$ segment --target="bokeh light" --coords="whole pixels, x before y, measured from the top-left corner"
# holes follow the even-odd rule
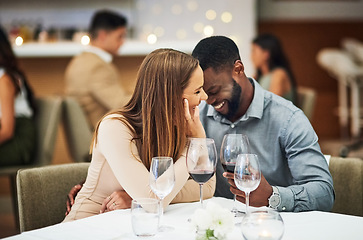
[[[157,36],[154,34],[149,34],[147,38],[147,42],[150,44],[155,44],[157,41]]]
[[[209,10],[205,13],[205,15],[208,20],[214,20],[215,19],[217,14],[216,13],[214,10],[211,9]]]
[[[159,26],[154,29],[154,34],[158,37],[162,37],[164,35],[165,31],[163,27]]]
[[[204,28],[204,24],[200,22],[196,22],[193,26],[193,30],[197,33],[202,33]]]
[[[17,46],[21,46],[23,43],[23,38],[19,36],[17,38],[16,36],[15,43]]]
[[[222,22],[227,23],[231,22],[233,17],[231,13],[229,12],[223,12],[221,16],[221,18]]]
[[[81,38],[81,44],[84,45],[88,45],[90,42],[90,37],[87,35],[83,35]]]
[[[214,28],[212,26],[208,25],[206,26],[205,26],[203,31],[204,33],[204,35],[208,37],[208,36],[212,36],[214,32]]]

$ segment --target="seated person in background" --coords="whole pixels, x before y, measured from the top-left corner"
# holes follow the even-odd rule
[[[24,74],[19,68],[17,60],[12,50],[12,48],[5,31],[0,26],[0,167],[16,165],[28,164],[32,161],[35,150],[35,141],[36,135],[35,128],[35,124],[33,119],[35,104],[32,91],[28,85]]]
[[[263,88],[287,99],[291,101],[296,105],[297,101],[296,82],[293,74],[291,70],[289,62],[284,53],[282,46],[280,42],[274,35],[268,34],[262,34],[255,38],[252,43],[252,47],[251,58],[257,72],[255,78]]]
[[[130,97],[123,88],[119,81],[119,75],[117,70],[112,61],[113,56],[116,56],[125,39],[127,22],[126,18],[116,13],[107,10],[97,11],[93,17],[90,25],[89,32],[91,41],[89,47],[79,55],[73,58],[67,67],[65,74],[66,90],[66,94],[75,97],[80,104],[86,115],[92,128],[94,128],[103,115],[112,109],[120,108],[126,104]]]
[[[301,110],[296,107],[290,102],[265,90],[254,80],[246,76],[244,72],[244,66],[240,59],[238,47],[231,39],[221,36],[217,36],[201,40],[194,49],[192,55],[199,60],[204,73],[204,83],[203,87],[208,95],[207,103],[200,107],[200,117],[207,136],[214,139],[218,152],[224,135],[230,133],[242,133],[248,136],[252,152],[258,155],[262,174],[261,183],[255,191],[251,192],[250,199],[250,204],[257,207],[266,206],[282,211],[296,212],[316,210],[323,211],[330,211],[334,202],[334,192],[332,178],[326,161],[319,147],[318,138],[309,121]],[[238,200],[244,202],[244,193],[235,187],[232,174],[224,173],[223,167],[218,161],[216,172],[217,181],[215,196],[233,198],[232,192],[236,194]],[[224,178],[223,173],[228,179]]]
[[[200,121],[198,105],[208,98],[203,89],[203,72],[199,66],[198,61],[189,55],[170,49],[160,49],[154,51],[145,58],[139,69],[135,91],[130,100],[122,109],[109,113],[103,117],[96,128],[94,137],[92,158],[85,183],[77,195],[74,205],[64,221],[69,221],[94,215],[102,212],[101,206],[106,198],[107,203],[103,205],[107,211],[123,208],[129,208],[131,199],[146,197],[157,198],[149,186],[149,170],[152,157],[157,156],[168,156],[174,158],[175,180],[175,185],[172,191],[163,201],[164,207],[171,203],[199,201],[199,185],[189,177],[185,159],[187,137],[205,137],[205,133]],[[212,197],[215,189],[215,176],[205,184],[204,193],[206,198]],[[118,201],[114,191],[121,191],[127,199],[122,202]]]

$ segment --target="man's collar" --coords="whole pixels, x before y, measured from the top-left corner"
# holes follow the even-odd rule
[[[254,79],[250,78],[249,79],[251,83],[254,87],[254,96],[252,101],[249,107],[244,115],[238,120],[236,121],[242,121],[246,120],[251,117],[261,119],[263,114],[264,102],[264,91],[260,85]],[[225,121],[227,119],[215,110],[213,106],[209,105],[208,104],[207,116],[211,116],[215,119],[221,119]]]
[[[83,51],[93,53],[100,57],[102,60],[108,63],[110,63],[111,62],[113,58],[111,54],[102,49],[98,47],[92,46],[91,45],[89,46]]]

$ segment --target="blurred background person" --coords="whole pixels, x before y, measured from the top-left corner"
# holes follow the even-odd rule
[[[263,88],[285,98],[286,99],[292,101],[296,106],[297,102],[297,85],[288,60],[284,53],[282,45],[277,37],[271,34],[262,34],[253,39],[252,45],[251,60],[256,69],[256,73],[255,78]]]
[[[79,55],[74,57],[68,65],[65,73],[66,91],[67,94],[76,98],[87,116],[91,126],[95,127],[97,123],[105,113],[112,109],[119,108],[126,104],[130,97],[122,86],[119,81],[119,74],[114,64],[112,63],[113,57],[117,55],[119,48],[123,45],[126,35],[126,31],[127,19],[123,16],[117,13],[107,10],[100,10],[93,15],[89,28],[90,40],[90,46]]]
[[[18,66],[18,62],[14,54],[7,35],[2,27],[0,25],[0,167],[5,166],[28,164],[32,161],[35,150],[35,124],[33,120],[35,109],[33,93],[28,84],[25,76]]]

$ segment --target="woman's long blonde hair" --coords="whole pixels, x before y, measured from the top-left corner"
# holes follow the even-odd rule
[[[190,77],[199,64],[197,60],[191,56],[181,52],[171,49],[158,49],[149,54],[143,61],[138,72],[135,90],[129,102],[122,109],[108,113],[106,116],[115,113],[123,115],[117,119],[125,123],[134,134],[133,140],[136,144],[140,159],[149,170],[152,157],[159,156],[169,156],[176,160],[180,157],[186,143],[186,123],[184,113],[183,100],[182,95],[184,90],[188,85]],[[98,123],[94,136],[94,143],[97,143],[97,134],[100,122]]]

